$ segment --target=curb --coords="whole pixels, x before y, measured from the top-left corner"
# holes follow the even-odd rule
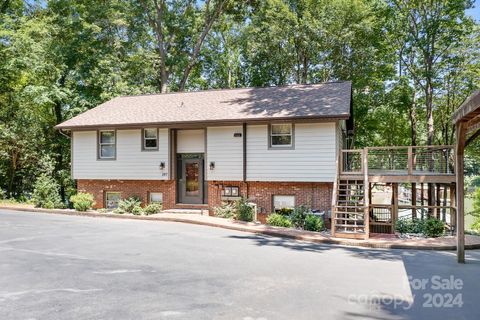
[[[318,238],[318,234],[311,232],[302,231],[302,234],[295,234],[295,230],[285,230],[285,228],[268,226],[264,229],[260,230],[250,228],[258,225],[253,223],[238,221],[233,225],[227,225],[206,221],[193,220],[180,217],[162,217],[161,215],[149,216],[141,216],[121,214],[88,212],[79,212],[72,209],[52,209],[34,208],[18,207],[0,206],[0,209],[28,212],[37,212],[41,213],[100,218],[127,219],[133,220],[156,221],[160,221],[184,223],[214,227],[238,231],[284,238],[303,241],[320,244],[327,244],[354,247],[385,249],[396,249],[448,251],[456,250],[456,245],[438,245],[434,246],[416,245],[411,245],[403,243],[377,243],[366,240],[357,240],[333,238]],[[480,249],[480,243],[476,244],[465,244],[465,250]]]

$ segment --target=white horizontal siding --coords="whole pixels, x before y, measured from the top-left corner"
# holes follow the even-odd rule
[[[209,127],[207,130],[207,180],[243,181],[243,137],[234,137],[234,133],[242,133],[242,126],[229,126],[227,127]],[[209,170],[209,162],[215,162],[215,170]]]
[[[177,135],[177,153],[205,153],[205,133],[203,129],[199,130],[178,130]]]
[[[337,142],[337,133],[335,123],[299,123],[295,124],[294,141],[294,149],[269,149],[268,144],[268,125],[249,125],[247,128],[247,181],[279,181],[312,182],[334,182],[336,171],[335,165]]]
[[[168,133],[168,129],[159,129],[159,151],[141,151],[141,130],[136,130],[116,130],[116,140],[116,160],[97,160],[97,131],[83,131],[73,132],[72,138],[73,148],[73,159],[72,170],[74,179],[124,179],[167,180],[169,170]],[[165,169],[160,170],[160,163],[165,162]]]

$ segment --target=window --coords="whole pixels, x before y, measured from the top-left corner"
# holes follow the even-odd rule
[[[295,206],[295,196],[291,195],[274,195],[273,198],[273,206],[275,212],[275,210],[284,209],[293,209]]]
[[[144,129],[143,132],[143,150],[158,150],[158,130],[155,128],[150,128],[148,129]]]
[[[108,209],[114,209],[118,207],[118,204],[121,198],[121,193],[119,192],[106,192],[105,195],[105,208]]]
[[[100,131],[99,134],[99,158],[102,159],[115,159],[116,153],[116,143],[115,139],[116,139],[114,130],[106,130],[104,131]]]
[[[293,124],[271,124],[270,129],[270,147],[274,148],[281,147],[293,147]]]
[[[163,203],[163,193],[151,192],[150,194],[149,203]]]

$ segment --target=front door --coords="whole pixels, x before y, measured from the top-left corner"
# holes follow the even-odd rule
[[[179,201],[180,203],[193,204],[199,204],[203,203],[203,159],[181,159],[181,176],[178,177]]]

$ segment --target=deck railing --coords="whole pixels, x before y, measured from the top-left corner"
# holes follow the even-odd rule
[[[357,149],[341,150],[341,174],[363,174],[366,170],[370,176],[379,174],[388,175],[454,175],[454,159],[453,146],[406,146],[396,147],[368,147],[364,149]],[[365,162],[368,168],[365,168]]]

